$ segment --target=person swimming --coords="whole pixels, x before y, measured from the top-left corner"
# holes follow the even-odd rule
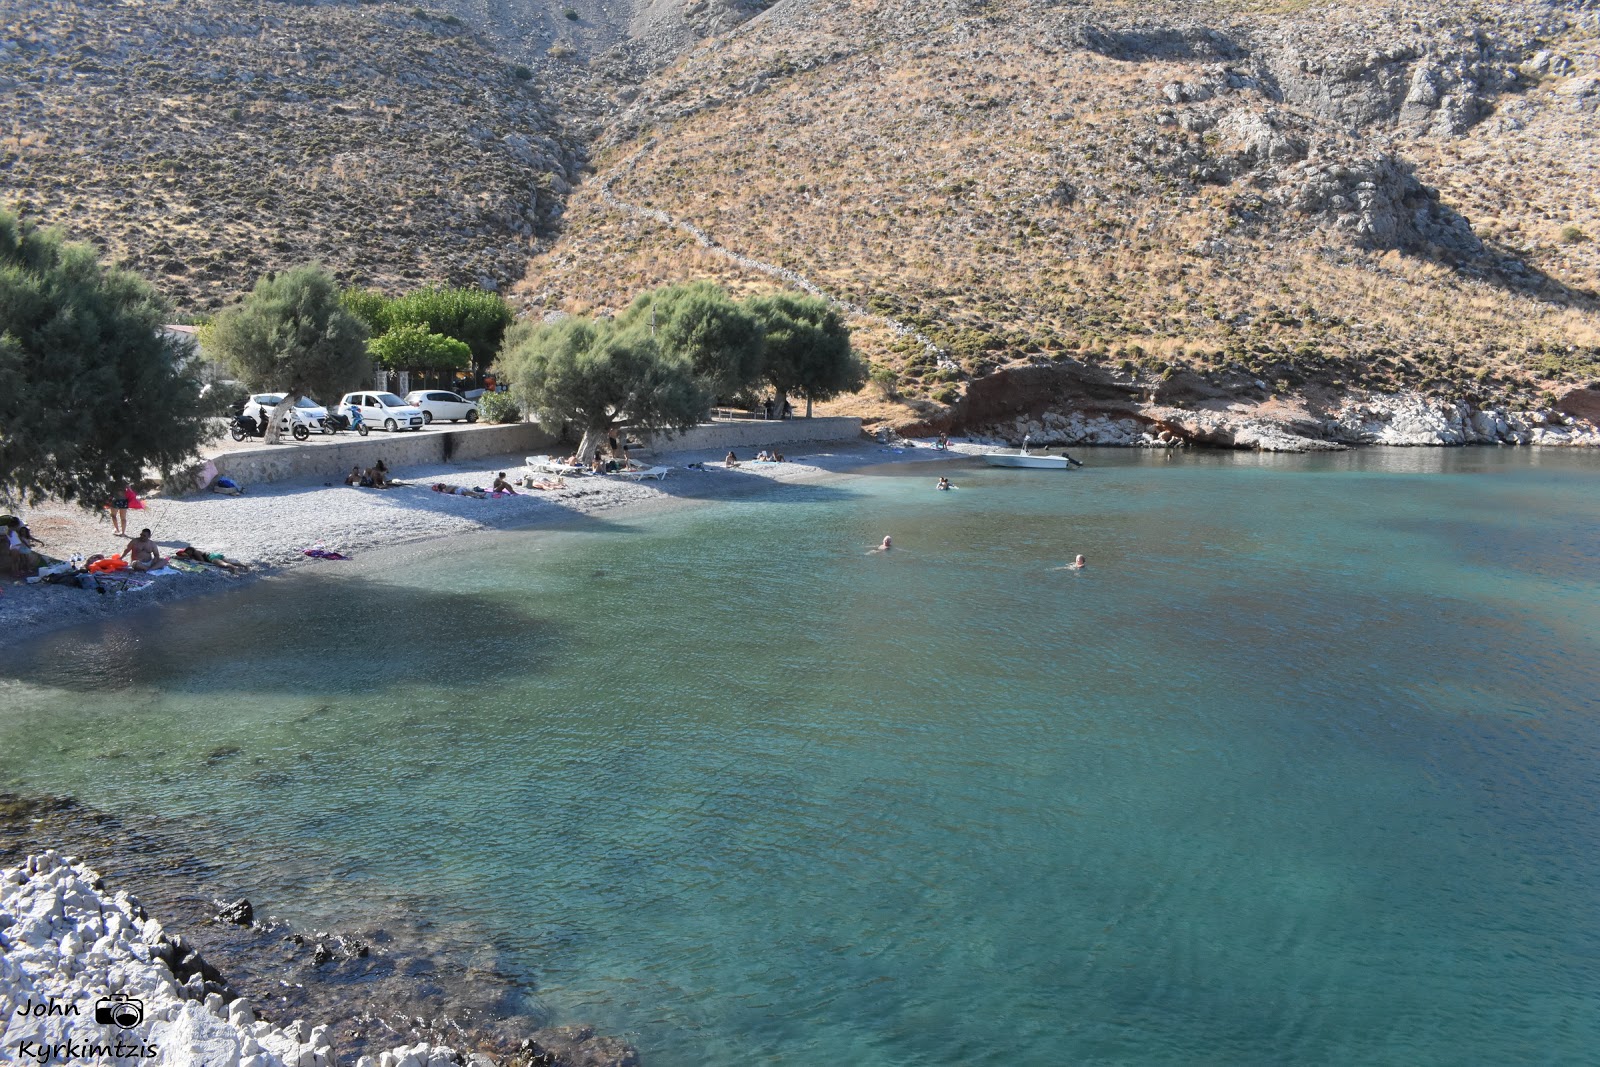
[[[1078,570],[1086,569],[1086,560],[1084,554],[1078,554],[1073,562],[1057,569]]]
[[[947,477],[941,476],[936,488],[942,491],[947,491],[954,488]]]
[[[881,552],[893,549],[892,537],[886,534],[881,543],[872,550]]]

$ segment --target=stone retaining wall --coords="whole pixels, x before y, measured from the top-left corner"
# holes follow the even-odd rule
[[[506,425],[480,426],[393,433],[377,430],[364,438],[351,435],[336,443],[281,444],[224,452],[211,458],[219,471],[246,486],[304,478],[340,482],[353,466],[371,467],[380,459],[401,478],[407,467],[499,455],[524,455],[548,450],[557,438],[535,422]]]
[[[731,449],[746,459],[745,453],[753,453],[764,448],[821,443],[858,442],[862,440],[861,420],[857,418],[830,417],[826,418],[794,418],[786,420],[736,420],[704,424],[682,433],[653,435],[647,442],[655,453],[699,452],[706,451],[725,452]]]

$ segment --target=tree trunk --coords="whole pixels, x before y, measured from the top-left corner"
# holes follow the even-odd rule
[[[776,389],[774,397],[775,404],[773,417],[781,421],[784,416],[784,412],[787,401],[787,392],[781,389]]]
[[[806,402],[805,418],[809,419],[812,418],[812,399],[807,395],[805,404]]]
[[[583,436],[578,447],[577,454],[583,466],[588,466],[592,461],[594,452],[601,447],[612,424],[607,424],[600,427],[589,427],[585,429]]]
[[[268,416],[268,424],[264,441],[268,444],[274,444],[281,443],[281,434],[280,423],[285,414],[292,412],[297,401],[302,394],[291,389],[280,403],[274,407]]]

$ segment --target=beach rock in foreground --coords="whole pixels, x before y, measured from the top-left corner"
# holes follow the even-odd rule
[[[324,1067],[341,1062],[330,1027],[297,1020],[281,1026],[263,1019],[181,935],[169,933],[126,892],[108,893],[98,873],[73,859],[48,849],[0,872],[0,1012],[5,1020],[3,1062],[120,1062],[128,1058],[163,1067]],[[540,1030],[502,1063],[636,1067],[638,1055],[631,1047],[581,1026]],[[358,1067],[495,1067],[495,1058],[424,1040],[390,1049],[373,1049],[355,1061]],[[224,910],[236,924],[250,912],[243,900]],[[366,956],[365,945],[346,954]]]
[[[48,851],[0,873],[0,1006],[7,1014],[5,1055],[18,1061],[136,1060],[175,1067],[326,1067],[335,1061],[326,1028],[296,1023],[282,1029],[257,1020],[249,1005],[206,974],[207,966],[178,938],[172,937],[125,892],[107,894],[95,870]]]

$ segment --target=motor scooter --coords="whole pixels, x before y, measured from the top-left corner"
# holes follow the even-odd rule
[[[331,434],[353,429],[362,437],[368,436],[369,428],[363,419],[359,409],[352,406],[342,411],[330,410],[328,414],[322,421],[322,429],[324,433]]]
[[[265,420],[259,420],[254,416],[240,413],[234,416],[229,428],[230,435],[234,441],[241,442],[250,437],[265,439],[266,434]],[[310,435],[310,428],[303,417],[291,409],[291,414],[287,417],[290,431],[294,438],[299,441],[307,440]]]

